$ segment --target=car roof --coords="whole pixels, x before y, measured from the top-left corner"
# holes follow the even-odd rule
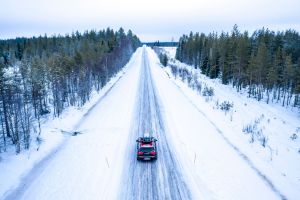
[[[157,140],[153,137],[139,137],[136,141],[140,144],[138,145],[144,146],[142,145],[147,145],[154,146],[154,144],[156,141]]]
[[[151,143],[141,143],[141,145],[139,146],[144,147],[153,147],[153,142],[149,142]]]

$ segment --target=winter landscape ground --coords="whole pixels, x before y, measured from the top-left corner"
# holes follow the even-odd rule
[[[290,139],[293,134],[300,135],[299,111],[248,98],[246,92],[237,92],[229,86],[222,85],[218,79],[210,80],[191,67],[174,60],[176,48],[165,48],[173,66],[186,69],[205,85],[214,89],[214,96],[208,98],[189,87],[185,80],[173,76],[170,66],[162,67],[156,54],[150,47],[139,47],[122,71],[116,76],[80,110],[72,107],[64,111],[60,118],[44,120],[43,127],[42,143],[18,155],[1,154],[0,171],[0,183],[0,199],[229,199],[288,199],[295,200],[300,198],[300,139]],[[143,134],[147,132],[158,138],[158,160],[154,162],[137,162],[135,155],[135,139]],[[226,113],[220,109],[220,104],[225,101],[232,103],[232,108]],[[253,135],[245,132],[246,126],[255,126]],[[266,139],[262,146],[262,135]],[[81,133],[72,137],[75,131]]]

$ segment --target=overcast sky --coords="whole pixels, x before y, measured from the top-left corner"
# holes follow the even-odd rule
[[[126,30],[131,29],[143,41],[153,41],[157,40],[164,41],[177,40],[183,34],[187,34],[191,31],[208,33],[213,31],[217,32],[226,31],[230,31],[235,23],[241,31],[249,30],[251,34],[254,30],[264,27],[275,31],[279,30],[294,29],[300,32],[300,0],[105,0],[0,0],[0,39],[12,38],[22,36],[31,36],[59,34],[64,35],[73,31],[79,30],[80,32],[93,29],[99,30],[108,27],[116,29],[122,27]]]

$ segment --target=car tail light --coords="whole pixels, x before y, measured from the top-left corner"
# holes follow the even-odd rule
[[[156,152],[155,151],[151,151],[150,154],[152,155],[156,155]]]
[[[139,151],[138,154],[139,155],[143,155],[143,152]]]

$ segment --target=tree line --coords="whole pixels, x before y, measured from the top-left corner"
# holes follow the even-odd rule
[[[51,113],[55,117],[59,117],[64,109],[69,106],[81,106],[88,101],[93,90],[99,91],[110,79],[114,75],[127,63],[133,53],[140,44],[138,37],[129,30],[126,34],[122,28],[117,31],[108,28],[105,30],[97,31],[93,30],[82,33],[76,32],[70,35],[60,36],[62,35],[48,37],[47,35],[43,36],[28,38],[20,38],[5,40],[0,40],[0,153],[6,150],[8,145],[15,147],[16,153],[29,148],[33,133],[38,136],[41,134],[40,121],[42,116]]]
[[[211,78],[220,78],[223,84],[231,84],[239,91],[243,88],[247,88],[249,98],[253,97],[259,100],[265,99],[267,103],[271,102],[279,102],[284,106],[292,105],[290,106],[300,107],[300,103],[299,99],[300,93],[300,34],[294,30],[288,30],[280,32],[274,32],[264,28],[256,31],[250,36],[248,32],[240,32],[236,24],[230,33],[221,32],[221,34],[213,33],[208,34],[191,32],[189,35],[184,35],[180,38],[176,54],[176,59],[200,69],[202,73]]]

